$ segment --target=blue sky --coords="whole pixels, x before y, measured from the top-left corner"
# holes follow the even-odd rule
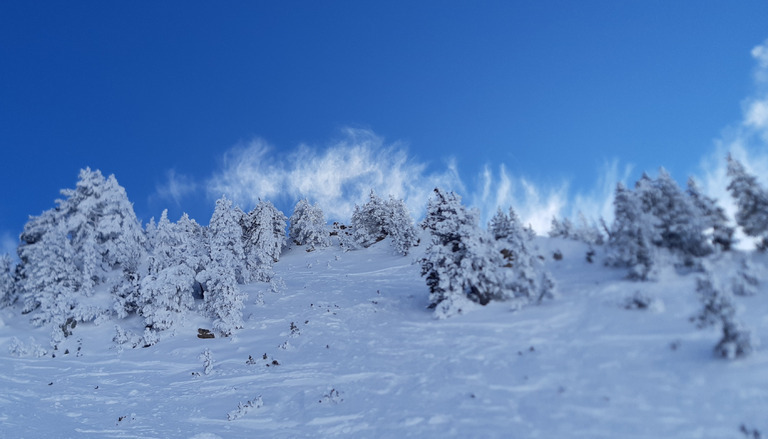
[[[339,1],[329,2],[48,2],[0,1],[0,185],[0,231],[7,249],[15,240],[28,216],[52,207],[60,189],[74,186],[80,168],[87,166],[115,176],[128,192],[138,216],[145,222],[167,207],[173,219],[185,211],[206,225],[216,198],[225,192],[247,210],[260,197],[272,200],[287,213],[299,196],[318,202],[333,216],[344,217],[371,187],[406,198],[415,214],[422,208],[430,187],[439,184],[452,188],[485,214],[510,203],[539,228],[552,213],[570,215],[580,209],[594,218],[609,210],[611,189],[617,180],[635,180],[643,170],[654,172],[662,164],[680,181],[696,174],[712,194],[723,194],[721,162],[726,150],[736,148],[756,171],[766,166],[768,55],[768,3],[761,1],[717,2],[620,1],[380,2]]]

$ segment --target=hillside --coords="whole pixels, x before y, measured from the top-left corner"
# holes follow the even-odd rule
[[[541,237],[537,242],[558,285],[559,298],[512,312],[506,303],[494,302],[457,317],[437,321],[427,309],[427,288],[414,261],[424,250],[423,244],[407,257],[394,255],[388,240],[363,250],[344,253],[336,247],[307,252],[299,246],[286,251],[274,268],[286,286],[276,294],[260,283],[247,285],[246,326],[229,338],[198,339],[198,327],[209,327],[210,322],[193,316],[177,329],[164,332],[158,344],[145,348],[116,348],[114,322],[79,325],[55,358],[34,355],[35,345],[48,349],[49,329],[33,328],[15,309],[2,309],[0,329],[0,420],[4,437],[141,437],[145,438],[314,437],[606,437],[745,438],[768,433],[765,366],[768,356],[759,348],[745,360],[727,361],[713,357],[712,348],[720,336],[716,329],[699,330],[688,320],[700,306],[695,293],[695,275],[666,268],[656,282],[625,281],[625,270],[603,268],[599,251],[594,264],[585,261],[586,244]],[[762,281],[758,295],[738,298],[741,319],[759,338],[768,339],[768,293]],[[650,310],[628,310],[622,305],[637,290],[656,300]],[[733,256],[727,254],[714,263],[719,274],[731,269]],[[120,325],[139,333],[143,324],[134,316]],[[214,363],[206,375],[202,355],[207,349]],[[766,266],[765,256],[755,253],[755,264]],[[550,257],[557,249],[564,253],[561,261]]]

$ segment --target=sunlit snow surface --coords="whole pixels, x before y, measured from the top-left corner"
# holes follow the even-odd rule
[[[210,322],[196,316],[151,347],[119,350],[113,345],[114,323],[78,326],[64,348],[51,358],[47,329],[32,328],[16,309],[3,309],[0,326],[0,436],[12,438],[95,437],[155,438],[324,437],[684,438],[746,438],[756,430],[768,435],[768,352],[761,347],[748,359],[729,362],[714,357],[711,351],[720,337],[716,329],[698,330],[688,319],[699,307],[694,289],[696,274],[664,269],[658,282],[637,283],[623,280],[624,271],[602,267],[600,253],[592,265],[585,260],[586,245],[561,240],[539,239],[540,248],[559,287],[558,299],[512,312],[507,304],[495,303],[447,320],[435,320],[427,309],[427,290],[417,260],[425,244],[406,257],[396,256],[386,240],[366,250],[343,253],[337,247],[307,253],[301,247],[288,250],[274,267],[287,286],[275,294],[263,284],[247,285],[246,327],[230,338],[198,339],[197,328],[210,328]],[[742,321],[763,339],[768,341],[768,290],[762,283],[757,296],[736,298]],[[621,304],[638,290],[657,300],[654,310],[626,310]],[[23,356],[11,355],[9,347],[16,336],[30,353]],[[215,363],[206,376],[201,355],[208,348]],[[137,319],[118,323],[140,333],[141,322]],[[47,355],[38,359],[32,352],[35,343],[49,350]],[[754,256],[757,268],[767,266],[764,256]],[[731,264],[726,259],[715,266],[726,273]],[[550,257],[557,248],[565,255],[559,262]]]

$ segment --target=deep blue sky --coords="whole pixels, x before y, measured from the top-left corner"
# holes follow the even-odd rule
[[[214,203],[201,187],[221,166],[226,150],[257,137],[273,146],[273,154],[283,157],[302,143],[320,150],[334,143],[348,127],[371,130],[388,144],[402,141],[413,161],[428,164],[428,171],[444,169],[447,157],[455,158],[464,181],[471,186],[484,165],[505,164],[507,171],[543,185],[568,181],[574,191],[593,185],[604,162],[617,159],[639,171],[664,165],[679,179],[692,172],[724,127],[741,119],[741,100],[753,92],[751,49],[768,38],[768,1],[543,1],[455,2],[451,1],[325,2],[103,2],[0,1],[0,198],[0,233],[16,237],[28,216],[52,207],[59,189],[74,186],[79,168],[89,166],[117,176],[144,222],[167,206],[175,218],[184,210],[206,225]],[[200,186],[177,203],[155,195],[171,169]]]

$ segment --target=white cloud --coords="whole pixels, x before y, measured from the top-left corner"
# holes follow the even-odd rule
[[[166,180],[164,183],[156,185],[156,189],[154,194],[149,198],[156,198],[173,202],[179,207],[183,198],[193,193],[197,190],[197,185],[192,178],[182,174],[177,174],[175,170],[171,169],[166,172]]]
[[[325,148],[318,148],[302,145],[289,154],[281,155],[259,138],[243,146],[235,147],[226,154],[221,167],[207,182],[208,195],[215,199],[224,194],[245,208],[253,207],[261,198],[273,201],[294,202],[302,197],[319,203],[328,217],[335,219],[348,219],[355,205],[365,201],[371,189],[381,196],[392,195],[405,200],[411,212],[417,215],[423,210],[431,190],[437,186],[453,189],[462,187],[454,164],[449,163],[442,172],[432,173],[427,172],[427,165],[410,158],[404,145],[398,143],[387,145],[382,138],[368,130],[345,129],[343,139]]]
[[[498,209],[514,208],[524,223],[529,224],[539,233],[547,233],[553,216],[573,215],[581,209],[589,218],[610,217],[613,188],[619,177],[617,161],[606,167],[606,172],[593,190],[577,196],[576,200],[581,207],[569,204],[569,186],[566,181],[552,186],[538,185],[524,176],[512,176],[502,164],[495,171],[489,166],[484,167],[476,179],[477,187],[468,187],[460,176],[456,161],[450,158],[437,172],[428,172],[428,164],[411,158],[402,142],[389,144],[370,130],[345,129],[342,139],[322,149],[303,145],[289,153],[279,154],[261,138],[235,147],[224,155],[221,168],[207,181],[207,192],[212,199],[225,194],[247,210],[261,199],[270,200],[288,210],[297,199],[306,198],[319,204],[330,219],[348,220],[355,205],[365,202],[371,189],[381,196],[393,196],[404,199],[413,215],[421,218],[433,188],[438,187],[454,191],[461,195],[465,204],[480,211],[483,226]]]

